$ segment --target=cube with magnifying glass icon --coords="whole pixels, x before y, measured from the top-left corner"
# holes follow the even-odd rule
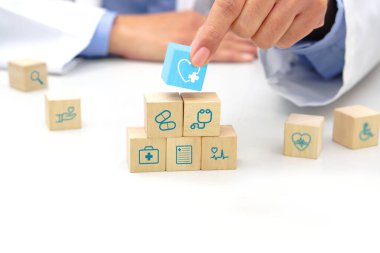
[[[43,89],[48,87],[48,76],[47,67],[46,63],[37,60],[29,59],[23,59],[19,60],[13,60],[8,63],[8,69],[10,86],[16,89],[23,91],[31,91],[36,90]]]
[[[190,55],[191,47],[179,44],[169,43],[167,48],[166,55],[162,72],[162,78],[166,84],[183,88],[188,89],[200,91],[202,90],[207,68],[207,64],[201,68],[193,66],[190,60]]]

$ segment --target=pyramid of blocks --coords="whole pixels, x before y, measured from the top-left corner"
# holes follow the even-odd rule
[[[130,172],[180,171],[199,170],[219,170],[236,169],[237,163],[237,136],[234,129],[231,125],[220,125],[221,103],[216,93],[153,93],[145,94],[144,102],[145,106],[145,127],[132,127],[127,129],[127,156]]]

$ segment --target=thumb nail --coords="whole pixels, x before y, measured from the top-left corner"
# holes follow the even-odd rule
[[[197,67],[201,67],[207,64],[208,60],[210,56],[210,51],[209,49],[205,47],[202,47],[196,51],[191,60],[192,64]]]

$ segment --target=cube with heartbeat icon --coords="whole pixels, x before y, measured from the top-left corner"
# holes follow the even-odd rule
[[[207,65],[199,68],[192,65],[190,59],[190,53],[192,47],[173,43],[169,43],[168,46],[162,72],[162,79],[169,85],[180,87],[182,88],[200,91],[202,90],[207,68]]]

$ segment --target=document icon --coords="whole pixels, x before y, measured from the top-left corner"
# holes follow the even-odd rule
[[[190,145],[178,145],[180,146],[176,146],[176,164],[192,164],[192,146]]]

